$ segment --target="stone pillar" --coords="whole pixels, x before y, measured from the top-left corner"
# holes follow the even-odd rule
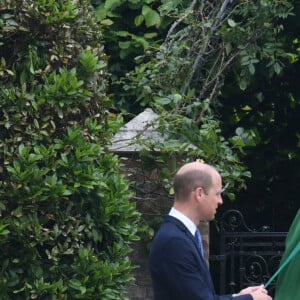
[[[157,116],[151,109],[147,109],[126,124],[114,138],[110,151],[115,153],[121,158],[123,167],[122,172],[132,183],[131,188],[136,193],[132,200],[136,202],[137,208],[144,218],[149,221],[155,217],[165,215],[170,209],[174,200],[164,189],[161,182],[161,178],[159,178],[159,166],[153,166],[150,171],[143,164],[140,158],[140,151],[143,149],[139,143],[134,143],[137,137],[141,140],[148,140],[162,142],[162,137],[155,131],[155,120]],[[131,257],[132,264],[137,266],[133,273],[136,281],[127,288],[127,297],[131,300],[152,300],[153,298],[151,277],[148,268],[149,244],[153,236],[149,235],[149,241],[139,241],[133,244],[134,251],[131,253]],[[206,222],[200,224],[199,228],[202,234],[203,244],[206,260],[208,263],[209,249],[209,224]],[[182,158],[179,158],[174,155],[170,159],[170,166],[179,165]]]
[[[199,229],[201,233],[203,245],[205,258],[206,261],[208,266],[209,266],[209,222],[208,222],[202,221],[204,222],[200,222],[199,227]]]

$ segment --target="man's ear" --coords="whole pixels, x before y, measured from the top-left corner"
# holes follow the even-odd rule
[[[205,193],[203,188],[202,187],[198,187],[195,189],[195,193],[197,197],[198,198],[202,198]]]

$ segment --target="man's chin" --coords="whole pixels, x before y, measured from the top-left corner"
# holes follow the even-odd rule
[[[210,217],[208,221],[212,221],[216,219],[215,218],[216,213],[214,213],[211,217],[211,219]]]

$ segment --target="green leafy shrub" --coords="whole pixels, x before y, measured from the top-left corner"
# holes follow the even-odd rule
[[[128,257],[131,241],[136,240],[139,215],[130,199],[127,181],[120,175],[119,163],[116,157],[107,151],[107,146],[120,121],[106,112],[111,105],[106,93],[108,75],[106,71],[106,58],[102,45],[101,27],[96,23],[89,1],[58,1],[36,0],[19,1],[3,0],[0,5],[0,77],[1,81],[0,98],[0,207],[1,217],[0,221],[1,269],[0,275],[1,299],[124,299],[124,288],[132,278],[131,271],[133,267]]]

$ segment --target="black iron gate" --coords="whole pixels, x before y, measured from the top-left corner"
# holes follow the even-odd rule
[[[220,272],[220,294],[233,293],[248,286],[266,283],[277,269],[283,254],[287,232],[271,232],[268,226],[264,226],[259,230],[250,229],[246,224],[243,215],[237,210],[230,210],[224,213],[220,221],[220,255],[210,255],[210,262],[219,262]],[[273,295],[276,282],[272,282],[268,288],[270,294]]]

